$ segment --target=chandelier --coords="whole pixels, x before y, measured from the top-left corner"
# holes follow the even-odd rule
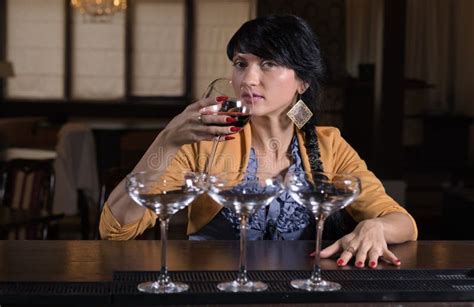
[[[126,9],[127,5],[127,0],[71,0],[71,4],[74,8],[78,9],[85,19],[92,21],[110,21],[113,15]]]

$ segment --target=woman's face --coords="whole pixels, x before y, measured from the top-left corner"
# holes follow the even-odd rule
[[[240,92],[240,88],[247,86],[250,88],[254,103],[253,116],[279,115],[283,112],[286,112],[295,99],[298,92],[303,92],[304,86],[303,82],[297,79],[294,70],[277,64],[271,60],[266,60],[251,54],[237,53],[233,59],[233,64],[232,83],[236,92]],[[244,99],[246,95],[242,93]]]

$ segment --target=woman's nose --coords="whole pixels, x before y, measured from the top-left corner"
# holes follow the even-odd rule
[[[260,75],[258,69],[258,67],[253,66],[255,65],[251,65],[247,67],[247,68],[244,72],[244,74],[242,80],[243,85],[250,86],[255,86],[259,84],[260,80]]]

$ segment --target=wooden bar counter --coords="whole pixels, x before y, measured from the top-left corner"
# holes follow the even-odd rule
[[[160,254],[159,241],[123,241],[119,242],[107,241],[0,241],[0,303],[2,307],[13,304],[2,290],[2,285],[30,283],[112,283],[115,271],[158,271],[160,267]],[[402,264],[399,270],[422,269],[470,269],[473,273],[474,263],[474,241],[417,241],[391,246],[392,251],[398,256]],[[239,263],[239,241],[169,241],[168,250],[168,270],[173,271],[236,271]],[[265,271],[284,270],[312,270],[312,258],[308,255],[314,248],[314,241],[250,241],[248,245],[248,269]],[[474,306],[474,302],[446,302],[434,300],[430,302],[406,302],[402,305],[388,302],[371,302],[369,306]],[[342,268],[337,267],[334,259],[323,259],[322,270],[372,270],[354,268],[352,262]],[[396,270],[397,268],[381,261],[375,270]],[[351,306],[367,306],[359,302],[352,302]],[[346,306],[340,302],[333,306]],[[30,303],[40,303],[39,300]],[[326,302],[320,306],[330,304]]]

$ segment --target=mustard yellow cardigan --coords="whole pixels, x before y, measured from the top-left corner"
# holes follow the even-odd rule
[[[355,202],[345,209],[358,222],[364,220],[382,216],[392,212],[400,212],[408,215],[413,222],[415,230],[413,241],[417,239],[417,230],[416,223],[409,213],[389,196],[385,192],[381,183],[372,172],[368,170],[365,162],[359,157],[357,153],[342,137],[338,129],[333,127],[316,127],[322,163],[326,172],[350,173],[359,177],[362,183],[362,192]],[[249,159],[251,140],[251,125],[247,125],[242,131],[235,135],[235,139],[221,143],[218,148],[213,168],[218,172],[246,170]],[[147,209],[142,218],[134,223],[122,225],[115,219],[108,205],[105,204],[101,217],[99,229],[102,239],[123,240],[132,239],[144,232],[147,228],[155,226],[156,215]],[[203,171],[212,146],[212,142],[204,141],[182,146],[170,164],[167,170],[180,170]],[[212,200],[208,195],[205,194],[198,198],[189,206],[188,215],[189,219],[187,233],[191,234],[196,232],[212,220],[215,215],[221,210],[222,206]],[[304,145],[303,133],[296,129],[304,170],[310,170],[309,160]]]

